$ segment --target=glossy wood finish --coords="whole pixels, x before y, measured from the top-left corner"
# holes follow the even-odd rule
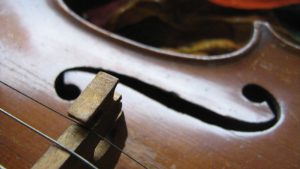
[[[0,50],[1,62],[0,76],[2,81],[59,112],[66,115],[70,102],[63,100],[57,96],[54,87],[54,82],[58,74],[66,69],[79,66],[101,67],[133,77],[166,90],[175,92],[185,99],[209,109],[219,114],[250,122],[258,122],[268,120],[274,116],[266,104],[254,104],[242,96],[242,88],[246,85],[252,83],[262,86],[272,94],[279,104],[281,116],[279,122],[268,130],[256,132],[246,132],[227,130],[180,113],[157,102],[136,91],[121,84],[116,90],[123,95],[123,106],[128,134],[123,151],[146,167],[151,168],[253,168],[299,168],[300,150],[300,117],[298,105],[300,105],[300,63],[299,46],[288,45],[273,34],[268,25],[259,22],[254,25],[256,33],[255,41],[251,42],[251,46],[233,58],[229,58],[217,61],[201,61],[180,59],[138,48],[110,38],[79,23],[67,14],[52,0],[45,1],[35,0],[30,2],[22,0],[15,1],[3,0],[0,4]],[[47,141],[0,114],[0,163],[8,168],[29,168],[44,153],[49,145]],[[1,84],[0,102],[1,107],[56,139],[71,122]],[[123,153],[115,168],[143,168],[138,163],[128,157]],[[79,79],[71,79],[84,85],[86,82]]]

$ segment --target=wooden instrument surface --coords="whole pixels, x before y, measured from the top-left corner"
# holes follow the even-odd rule
[[[2,108],[45,133],[56,139],[72,122],[59,115],[67,115],[67,110],[72,101],[64,100],[57,95],[55,87],[55,81],[58,75],[70,68],[82,67],[99,68],[134,78],[166,91],[176,93],[180,99],[205,108],[217,114],[221,117],[229,117],[254,125],[275,119],[271,126],[265,127],[258,127],[259,131],[244,131],[243,126],[230,129],[221,126],[231,126],[227,122],[221,123],[217,121],[210,124],[202,120],[168,107],[138,91],[123,84],[118,85],[117,90],[122,96],[126,127],[128,134],[119,159],[115,165],[116,168],[168,168],[172,169],[191,168],[300,168],[300,111],[298,107],[300,103],[300,46],[286,43],[274,33],[268,24],[261,22],[253,23],[253,40],[249,43],[249,47],[239,52],[235,53],[235,57],[211,61],[206,61],[177,58],[139,48],[119,41],[89,28],[77,21],[60,8],[56,1],[50,0],[15,1],[3,0],[0,3],[0,50],[1,64],[0,75],[1,79],[0,104]],[[41,156],[47,149],[51,143],[0,113],[0,164],[7,168],[30,168]],[[255,103],[245,97],[242,91],[250,84],[259,85],[270,93],[278,106],[274,108],[278,112],[277,116],[266,102],[260,103]],[[65,81],[69,83],[76,83],[82,90],[92,78],[94,74],[75,71],[66,74]],[[59,113],[54,112],[19,93],[16,90],[38,101]],[[209,119],[211,115],[201,111],[192,113],[206,114],[204,119]],[[112,147],[116,151],[121,151],[116,148]]]

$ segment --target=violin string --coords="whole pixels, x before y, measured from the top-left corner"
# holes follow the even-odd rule
[[[5,115],[9,117],[26,127],[33,131],[39,135],[45,138],[51,142],[59,148],[74,156],[82,161],[86,164],[90,166],[90,167],[94,169],[98,169],[97,167],[87,160],[80,155],[64,146],[65,145],[60,144],[60,143],[49,136],[45,134],[39,130],[30,125],[18,118],[13,115],[5,110],[1,108],[0,107],[0,111],[5,114]]]
[[[137,163],[139,165],[146,169],[148,168],[140,162],[133,158],[132,156],[125,152],[123,150],[113,143],[108,139],[100,134],[91,129],[83,124],[80,123],[70,117],[65,115],[54,109],[48,106],[41,102],[26,94],[13,87],[2,81],[0,81],[2,84],[8,87],[13,90],[29,99],[46,108],[52,111],[58,115],[68,120],[73,122],[83,128],[94,134],[108,143],[112,146],[117,150],[119,151],[130,159]]]

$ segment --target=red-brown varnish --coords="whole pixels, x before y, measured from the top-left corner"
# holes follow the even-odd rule
[[[290,5],[299,4],[300,4],[300,0],[210,0],[210,2],[220,6],[229,7],[239,9],[246,9],[250,10],[257,9],[270,9],[277,8]]]

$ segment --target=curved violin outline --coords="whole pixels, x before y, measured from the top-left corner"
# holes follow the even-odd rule
[[[268,32],[270,32],[274,37],[288,46],[296,49],[300,49],[300,45],[298,45],[290,41],[285,39],[275,31],[271,25],[267,22],[263,21],[254,21],[252,25],[253,26],[252,30],[253,30],[251,37],[247,43],[241,48],[233,52],[216,55],[201,55],[187,54],[175,52],[169,50],[161,49],[147,45],[141,43],[121,36],[99,27],[94,24],[89,22],[82,18],[74,12],[61,0],[57,0],[58,6],[60,6],[63,10],[65,12],[71,16],[77,21],[82,24],[95,31],[111,38],[130,45],[149,51],[159,54],[180,58],[196,60],[211,61],[218,60],[222,60],[231,58],[240,57],[245,53],[251,50],[254,45],[258,43],[262,32],[263,27],[267,28]]]
[[[64,83],[64,77],[65,73],[74,71],[78,71],[90,73],[94,73],[95,74],[100,71],[106,72],[120,79],[120,83],[121,83],[153,99],[169,108],[195,118],[209,124],[213,125],[218,126],[224,129],[237,131],[244,132],[257,132],[267,130],[274,126],[279,122],[281,118],[280,107],[278,103],[274,97],[265,89],[254,84],[250,84],[245,86],[242,92],[247,99],[253,102],[261,103],[265,101],[268,105],[272,112],[274,116],[269,120],[261,122],[249,122],[237,119],[232,117],[226,116],[221,115],[200,105],[198,105],[182,98],[175,93],[174,92],[166,91],[156,86],[154,86],[129,76],[121,74],[108,70],[100,68],[82,67],[73,67],[65,70],[58,75],[55,81],[55,88],[57,95],[66,100],[72,100],[76,98],[80,93],[80,89],[76,85]],[[259,87],[257,92],[262,93],[262,97],[251,96],[251,87],[253,90],[253,87]],[[63,93],[67,91],[72,92],[73,96],[65,97]],[[250,95],[248,94],[247,90],[250,91]]]

